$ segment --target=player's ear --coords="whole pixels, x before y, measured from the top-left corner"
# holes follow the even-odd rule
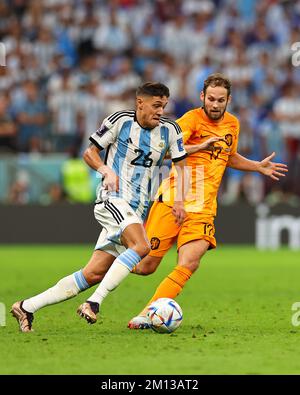
[[[136,98],[136,106],[138,109],[142,109],[143,105],[143,101],[142,96],[141,98],[140,96]]]
[[[201,91],[200,95],[200,99],[203,103],[204,102],[204,98],[205,96],[203,91]]]
[[[229,94],[227,103],[228,105],[231,101],[232,96],[230,95]]]

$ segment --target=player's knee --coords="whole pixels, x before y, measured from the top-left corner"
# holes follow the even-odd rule
[[[146,243],[139,243],[133,246],[132,248],[141,258],[145,258],[143,257],[147,256],[151,249],[149,243],[145,242]]]
[[[144,245],[140,246],[140,250],[139,254],[141,257],[142,258],[143,258],[148,255],[151,249],[149,244],[145,243]]]

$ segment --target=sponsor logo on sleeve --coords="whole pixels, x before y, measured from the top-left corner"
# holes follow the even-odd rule
[[[177,140],[178,149],[180,152],[184,151],[184,148],[183,139],[181,138]]]
[[[96,131],[96,134],[100,137],[101,137],[109,130],[107,126],[104,124],[102,124],[100,128]]]

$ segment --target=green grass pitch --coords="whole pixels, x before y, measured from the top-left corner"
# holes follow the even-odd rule
[[[0,327],[0,374],[200,374],[300,374],[300,326],[292,326],[292,304],[300,300],[300,266],[299,253],[284,249],[277,251],[259,251],[249,247],[220,246],[217,250],[207,253],[198,271],[186,286],[183,292],[177,299],[183,310],[183,323],[174,334],[158,334],[150,330],[133,331],[126,328],[128,320],[138,313],[163,278],[172,268],[176,260],[176,250],[170,251],[155,274],[145,277],[130,275],[103,303],[100,320],[94,325],[88,325],[76,315],[76,307],[92,293],[89,289],[75,298],[57,305],[44,308],[35,314],[34,333],[20,334],[15,319],[9,315],[10,306],[14,301],[34,295],[55,284],[60,278],[77,270],[85,264],[92,250],[92,246],[0,246],[0,302],[6,306],[6,325]]]

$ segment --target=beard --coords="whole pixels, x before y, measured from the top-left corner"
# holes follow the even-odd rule
[[[227,101],[225,106],[223,110],[224,111],[215,111],[217,112],[208,111],[205,105],[205,101],[204,100],[203,108],[205,113],[209,119],[215,121],[220,120],[223,116],[227,108]]]

